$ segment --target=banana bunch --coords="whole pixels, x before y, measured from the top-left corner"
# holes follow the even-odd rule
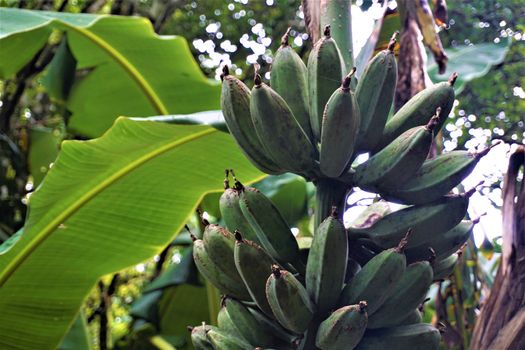
[[[407,251],[412,248],[418,253],[419,244],[410,249],[413,232],[405,233],[396,246],[379,252],[349,277],[347,270],[349,255],[349,233],[339,219],[336,206],[316,230],[305,266],[298,253],[297,244],[286,223],[270,199],[255,189],[241,184],[236,178],[232,188],[228,178],[224,181],[226,189],[220,200],[222,216],[228,218],[228,227],[236,231],[232,234],[228,229],[202,219],[205,227],[201,240],[193,236],[193,256],[199,270],[223,295],[217,326],[201,326],[192,328],[193,344],[198,349],[290,349],[351,349],[382,341],[376,334],[387,334],[383,346],[388,347],[390,337],[402,349],[403,344],[429,342],[429,349],[436,349],[434,343],[439,341],[439,332],[431,326],[422,324],[419,309],[434,278],[434,270],[450,268],[450,263],[443,258],[435,265],[437,257],[442,258],[458,242],[451,238],[452,242],[439,247],[440,255],[427,253],[426,258],[407,264]],[[250,227],[260,243],[245,239],[237,227]],[[462,223],[461,233],[474,225]]]
[[[196,349],[330,349],[438,349],[441,335],[433,325],[422,323],[422,307],[432,282],[447,278],[453,271],[461,255],[461,250],[479,219],[465,220],[469,199],[476,189],[457,194],[451,193],[471,172],[490,147],[478,152],[454,151],[427,160],[433,143],[450,112],[455,98],[453,86],[458,75],[453,74],[448,81],[435,84],[417,94],[394,114],[390,116],[397,78],[397,65],[393,50],[396,42],[395,33],[386,50],[379,52],[368,64],[358,82],[354,76],[355,69],[346,72],[340,53],[327,25],[322,38],[314,45],[306,65],[288,43],[290,30],[285,33],[273,61],[270,84],[266,84],[256,70],[253,89],[229,74],[228,66],[223,68],[221,106],[229,131],[246,156],[258,169],[269,174],[297,173],[318,186],[315,233],[306,255],[301,253],[296,239],[290,227],[272,201],[255,188],[241,184],[231,171],[226,170],[225,189],[218,202],[224,227],[202,220],[205,228],[201,240],[192,235],[194,260],[201,274],[223,294],[217,325],[203,325],[192,328],[192,340]],[[352,186],[377,193],[383,200],[403,204],[402,209],[393,212],[380,205],[372,205],[364,217],[344,228],[337,205]],[[368,159],[360,164],[354,161],[362,153],[368,153]],[[230,173],[234,183],[230,187]]]

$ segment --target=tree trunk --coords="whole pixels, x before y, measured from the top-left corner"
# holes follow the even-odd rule
[[[471,350],[484,349],[502,350],[507,349],[525,349],[525,188],[523,179],[519,180],[519,172],[525,168],[525,147],[520,145],[510,157],[508,170],[504,183],[502,216],[503,222],[503,250],[500,265],[491,291],[482,308],[475,327],[471,343]]]

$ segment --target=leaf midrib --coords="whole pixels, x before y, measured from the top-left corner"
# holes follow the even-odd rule
[[[172,149],[192,141],[219,131],[213,128],[207,128],[207,129],[173,141],[146,154],[134,161],[128,164],[112,175],[106,178],[101,182],[83,195],[75,202],[57,216],[48,224],[30,241],[13,258],[0,273],[0,288],[4,285],[11,276],[38,247],[46,241],[60,225],[67,220],[98,194],[120,179],[148,161],[153,159]],[[17,244],[21,244],[20,240]]]
[[[164,115],[169,113],[166,107],[152,87],[139,71],[117,50],[116,50],[105,40],[86,29],[74,26],[68,23],[54,19],[60,23],[60,24],[82,35],[90,40],[109,55],[128,73],[130,77],[134,80],[150,102],[157,113]]]

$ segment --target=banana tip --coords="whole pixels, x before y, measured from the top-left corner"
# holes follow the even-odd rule
[[[394,51],[394,48],[397,41],[397,36],[399,35],[399,31],[395,31],[392,36],[389,42],[387,49],[388,50],[392,52]]]
[[[225,80],[224,79],[224,77],[228,76],[230,74],[229,71],[229,67],[226,65],[224,65],[222,69],[222,72],[220,76],[221,81]]]
[[[365,312],[368,305],[366,301],[360,301],[358,305],[361,313],[364,313]]]
[[[292,28],[293,27],[288,27],[288,28],[284,35],[282,36],[281,41],[281,47],[289,46],[289,38],[290,32]]]
[[[330,38],[331,36],[331,27],[329,24],[325,26],[324,29],[323,33],[326,38]]]
[[[408,243],[408,239],[412,232],[412,229],[409,229],[399,243],[395,250],[398,253],[403,253],[405,248],[406,247]]]
[[[273,266],[272,264],[271,270],[272,268],[272,273],[276,279],[280,278],[281,276],[281,271],[279,267],[279,266],[274,264]]]
[[[431,265],[435,265],[434,264],[436,260],[436,254],[435,250],[431,247],[427,248],[429,249],[430,256],[429,256],[428,260]]]
[[[452,86],[454,86],[455,83],[458,77],[458,76],[457,72],[453,72],[449,79],[448,78],[448,83]]]
[[[431,132],[434,130],[439,123],[439,122],[441,115],[441,107],[438,107],[436,110],[435,114],[433,115],[429,121],[426,126],[426,129]]]
[[[242,242],[243,238],[242,239],[242,234],[239,232],[241,231],[235,230],[234,235],[237,242]]]

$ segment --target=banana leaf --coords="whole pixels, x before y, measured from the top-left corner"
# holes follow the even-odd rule
[[[0,349],[52,349],[56,347],[73,322],[85,297],[100,277],[138,263],[157,254],[175,237],[207,192],[221,191],[225,164],[236,169],[238,173],[248,184],[265,177],[244,158],[229,135],[207,126],[184,125],[170,125],[148,121],[134,121],[120,117],[111,129],[100,138],[88,141],[63,141],[60,154],[41,185],[29,198],[29,215],[19,240],[0,257]]]
[[[0,27],[0,79],[10,78],[29,62],[47,42],[52,32],[57,30],[65,34],[68,46],[61,45],[44,81],[54,98],[65,99],[66,108],[72,113],[68,126],[72,131],[88,137],[97,137],[110,127],[117,116],[142,117],[153,115],[187,114],[205,110],[215,110],[219,108],[220,87],[218,83],[206,79],[192,56],[185,38],[175,36],[159,36],[154,33],[151,23],[145,18],[35,11],[6,8],[0,8],[0,16],[2,23]],[[76,62],[76,74],[74,78],[71,66]],[[70,62],[61,66],[60,62]],[[72,56],[68,58],[68,50]]]

